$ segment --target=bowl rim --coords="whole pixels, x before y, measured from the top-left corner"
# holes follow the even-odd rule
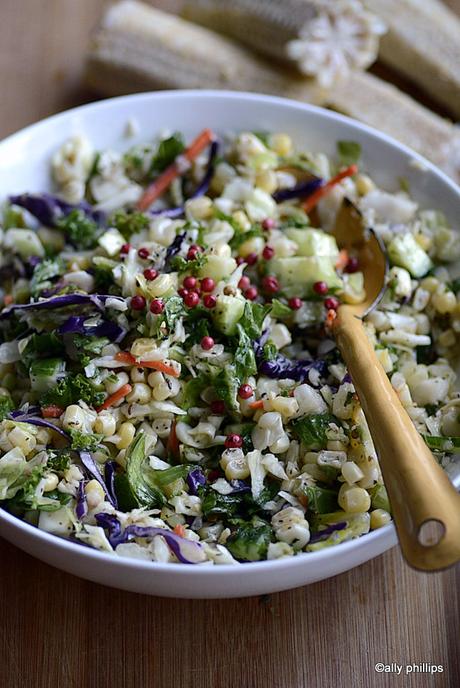
[[[0,156],[4,147],[14,145],[15,141],[34,133],[41,128],[81,113],[108,110],[117,105],[135,101],[181,100],[185,98],[204,99],[210,98],[227,101],[260,102],[312,114],[330,121],[344,124],[348,127],[363,132],[371,138],[403,153],[413,161],[419,163],[423,169],[437,177],[460,198],[460,187],[439,168],[421,155],[384,133],[345,115],[317,106],[283,97],[239,91],[204,89],[179,89],[175,90],[149,91],[110,98],[84,104],[41,119],[9,135],[0,141]],[[62,551],[127,569],[155,572],[168,572],[172,575],[185,576],[194,572],[205,577],[227,576],[230,571],[240,571],[240,567],[233,564],[213,565],[209,562],[194,566],[181,563],[172,564],[118,556],[98,550],[44,531],[11,514],[0,507],[0,521],[11,526],[13,530],[22,531],[43,544]],[[341,554],[345,555],[352,551],[361,551],[381,541],[394,542],[396,531],[393,521],[385,526],[354,539],[314,552],[304,552],[295,556],[257,562],[246,562],[243,571],[256,573],[270,570],[279,573],[297,565],[321,564]],[[456,487],[460,487],[460,475],[454,482]]]

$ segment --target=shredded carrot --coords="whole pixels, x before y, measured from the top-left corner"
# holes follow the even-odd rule
[[[254,409],[259,409],[263,408],[263,400],[257,400],[253,402],[252,401],[249,405],[249,408]]]
[[[13,295],[9,294],[5,294],[3,298],[4,303],[5,305],[9,305],[13,303],[14,299]]]
[[[58,418],[64,413],[64,409],[56,405],[51,405],[44,407],[41,409],[42,415],[44,418]]]
[[[140,361],[140,367],[151,368],[159,371],[163,373],[177,378],[180,374],[179,371],[172,366],[162,361],[151,360],[153,361]]]
[[[320,187],[312,194],[307,198],[303,205],[303,208],[307,214],[314,209],[314,208],[321,199],[329,193],[332,188],[346,178],[352,176],[358,172],[358,166],[353,164],[342,171],[328,181]]]
[[[113,394],[108,397],[101,406],[99,406],[96,410],[99,414],[99,412],[108,408],[120,400],[128,395],[132,390],[132,386],[128,383],[121,387]]]
[[[137,363],[135,357],[129,352],[125,351],[121,351],[115,354],[115,359],[120,362],[125,363],[127,364],[125,365],[137,365]]]
[[[173,530],[174,533],[180,537],[184,537],[186,532],[184,526],[181,524],[176,524],[176,525]]]
[[[179,371],[171,365],[159,360],[143,360],[137,361],[135,357],[129,352],[118,352],[115,356],[116,360],[124,363],[127,365],[153,369],[174,377],[179,377]]]
[[[337,314],[336,310],[331,309],[327,311],[326,318],[326,328],[330,328],[333,324],[337,316]]]
[[[153,202],[159,198],[163,194],[173,181],[183,173],[181,169],[180,165],[176,159],[153,183],[148,186],[138,201],[137,206],[138,210],[143,211],[147,210]],[[184,152],[180,157],[191,163],[213,139],[215,134],[209,129],[204,129]]]
[[[335,264],[336,269],[341,270],[343,270],[346,266],[349,260],[349,255],[347,249],[341,249],[337,260]]]
[[[170,433],[167,440],[166,448],[168,456],[176,460],[180,459],[180,449],[179,442],[176,431],[176,421],[173,421],[171,425]]]

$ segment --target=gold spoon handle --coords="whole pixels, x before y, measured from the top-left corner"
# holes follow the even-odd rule
[[[428,571],[442,570],[460,560],[460,496],[436,461],[401,404],[384,371],[365,332],[360,319],[355,316],[349,307],[344,305],[339,308],[333,328],[339,348],[346,363],[365,414],[376,447],[383,476],[390,501],[402,551],[408,563],[415,568]]]

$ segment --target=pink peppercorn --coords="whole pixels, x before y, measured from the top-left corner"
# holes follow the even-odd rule
[[[296,310],[300,309],[302,305],[302,301],[301,298],[297,297],[293,297],[288,300],[288,304],[289,306],[292,310]]]
[[[198,304],[200,299],[199,295],[195,292],[188,292],[183,298],[184,302],[187,307],[192,308],[196,307]]]
[[[238,448],[242,447],[243,443],[243,440],[241,436],[237,434],[231,433],[233,434],[228,435],[225,440],[225,444],[224,442],[226,448]]]
[[[340,304],[339,300],[336,297],[332,296],[331,297],[327,297],[324,301],[324,307],[328,310],[337,310]]]
[[[150,304],[150,312],[154,314],[159,314],[163,313],[165,305],[163,301],[160,299],[154,299]]]
[[[251,397],[253,394],[253,388],[248,384],[244,384],[239,387],[238,394],[238,396],[243,399],[247,399]]]
[[[149,250],[145,247],[140,247],[138,251],[138,256],[142,259],[147,259],[149,256]]]
[[[203,304],[205,307],[210,309],[215,307],[217,303],[217,300],[215,296],[210,294],[206,294],[203,298]]]
[[[250,287],[244,291],[244,295],[247,300],[253,301],[257,298],[258,294],[258,291],[256,287],[252,286]]]
[[[270,260],[274,257],[275,252],[274,248],[268,245],[266,245],[263,250],[263,251],[262,255],[265,260]]]
[[[144,278],[145,277],[148,281],[152,281],[155,280],[158,275],[158,271],[153,268],[148,268],[143,271]]]
[[[201,343],[201,348],[206,351],[207,351],[211,350],[214,346],[215,343],[213,338],[209,336],[204,336],[201,340],[200,345]]]
[[[144,309],[146,305],[146,300],[143,296],[139,295],[137,295],[132,297],[131,302],[131,306],[132,310],[140,311]]]
[[[313,284],[313,290],[316,294],[320,295],[324,295],[328,293],[329,289],[327,283],[323,281],[318,281]]]
[[[200,285],[203,292],[211,292],[213,291],[215,287],[215,280],[209,277],[204,277],[201,281]]]

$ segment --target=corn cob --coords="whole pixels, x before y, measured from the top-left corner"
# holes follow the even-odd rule
[[[460,130],[447,120],[426,109],[394,86],[367,73],[353,72],[347,82],[339,85],[334,89],[328,101],[328,106],[383,131],[406,144],[435,163],[458,181],[460,180]]]
[[[255,57],[248,51],[207,30],[133,0],[124,0],[108,11],[94,41],[89,57],[87,74],[90,85],[107,96],[145,90],[167,88],[221,88],[269,93],[289,97],[306,102],[327,102],[332,108],[345,113],[392,135],[432,160],[458,179],[460,164],[460,139],[453,125],[424,108],[394,87],[368,74],[355,72],[328,95],[310,81],[285,72]]]
[[[93,41],[87,65],[87,79],[91,86],[109,95],[145,90],[167,88],[226,88],[283,95],[318,104],[324,101],[325,92],[315,81],[304,78],[293,70],[284,70],[280,67],[269,65],[246,49],[206,29],[186,21],[176,16],[162,12],[135,0],[124,0],[109,9]]]
[[[234,38],[265,56],[294,63],[303,73],[316,78],[323,85],[328,87],[348,74],[349,69],[365,69],[376,59],[379,37],[384,30],[383,22],[365,9],[359,0],[186,0],[182,13],[184,17]]]
[[[366,0],[367,6],[387,23],[388,31],[381,43],[379,54],[380,59],[418,84],[436,100],[449,108],[453,114],[460,116],[460,20],[444,3],[437,0]]]

